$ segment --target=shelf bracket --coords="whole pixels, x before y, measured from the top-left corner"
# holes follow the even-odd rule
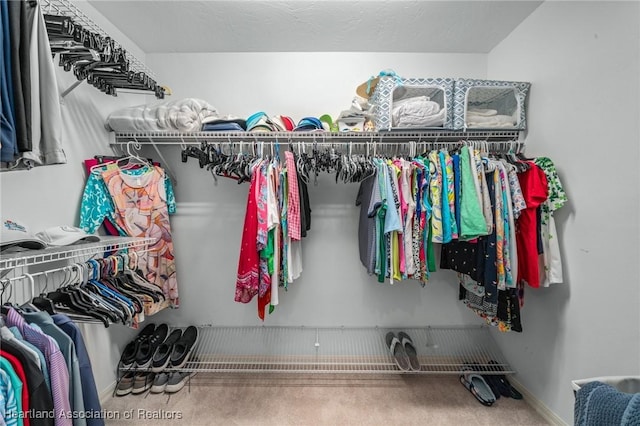
[[[72,85],[60,94],[61,99],[63,99],[83,82],[85,80],[81,80],[74,82]]]

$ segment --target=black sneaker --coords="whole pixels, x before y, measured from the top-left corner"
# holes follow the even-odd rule
[[[149,367],[151,363],[153,355],[157,349],[167,336],[168,332],[168,326],[165,324],[160,324],[146,340],[139,345],[135,360],[135,367],[139,369],[145,369]]]
[[[149,336],[154,332],[155,328],[155,324],[147,324],[134,339],[126,345],[121,356],[120,362],[121,368],[125,369],[129,369],[133,367],[135,362],[139,347],[142,342],[148,339]]]
[[[175,343],[170,362],[171,368],[181,368],[186,364],[193,349],[197,341],[198,336],[198,332],[197,328],[193,326],[189,326],[184,331],[181,338]]]
[[[157,349],[153,356],[151,366],[151,371],[157,373],[161,372],[167,367],[171,360],[171,355],[175,344],[182,336],[182,329],[175,329],[169,336]]]

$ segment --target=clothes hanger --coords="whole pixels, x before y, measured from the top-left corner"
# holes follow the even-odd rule
[[[46,312],[51,315],[55,314],[55,306],[52,300],[46,297],[44,292],[47,290],[49,277],[47,271],[44,272],[45,278],[45,286],[41,292],[41,294],[32,298],[31,303],[33,305],[39,309]],[[66,272],[66,268],[62,270]]]
[[[0,294],[0,313],[7,315],[8,313],[8,307],[13,306],[9,302],[11,299],[12,294],[11,281],[10,279],[1,279],[0,283],[2,287]],[[9,289],[9,294],[7,297],[7,302],[4,301],[4,294],[8,287]]]
[[[131,169],[136,166],[139,166],[151,168],[154,166],[145,159],[140,157],[137,153],[132,151],[132,146],[135,151],[142,149],[140,144],[134,137],[134,141],[127,142],[126,149],[128,156],[124,157],[120,159],[115,163],[117,167],[123,170]],[[126,161],[126,163],[121,163]]]

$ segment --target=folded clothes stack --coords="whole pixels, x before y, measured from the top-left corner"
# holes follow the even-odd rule
[[[469,109],[466,114],[466,123],[467,127],[482,128],[507,128],[516,126],[517,121],[515,111],[513,115],[500,115],[496,109]]]

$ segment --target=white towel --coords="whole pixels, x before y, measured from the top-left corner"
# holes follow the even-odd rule
[[[110,131],[166,131],[170,130],[186,132],[200,131],[202,124],[202,120],[208,117],[218,116],[217,110],[207,102],[200,99],[188,98],[182,100],[164,101],[154,105],[141,105],[117,110],[109,115],[105,127]]]
[[[514,127],[517,122],[515,115],[516,113],[510,116],[508,115],[498,115],[496,110],[486,109],[471,109],[467,111],[466,118],[466,123],[467,127],[482,127],[499,128]]]
[[[430,100],[425,96],[419,96],[408,98],[397,101],[394,101],[392,112],[392,127],[443,127],[446,117],[446,109],[441,109],[438,103]]]

